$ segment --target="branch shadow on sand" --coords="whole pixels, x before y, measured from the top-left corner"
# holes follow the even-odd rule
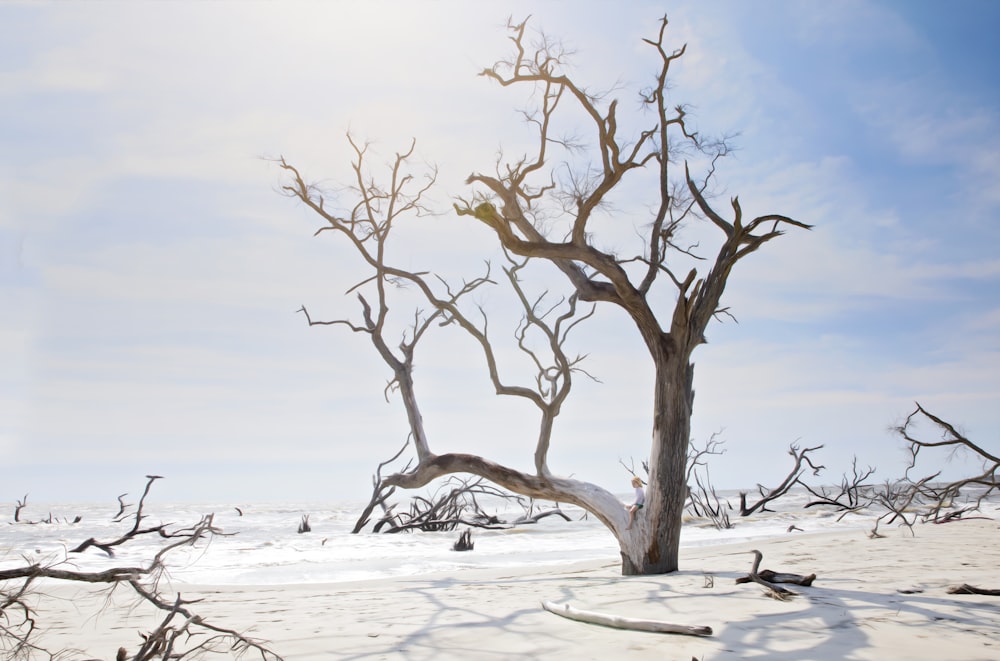
[[[997,632],[1000,606],[988,598],[926,593],[904,594],[846,587],[853,579],[827,579],[815,588],[795,588],[799,595],[783,603],[764,596],[758,585],[735,585],[736,572],[716,574],[714,586],[706,587],[703,572],[690,571],[655,577],[620,577],[601,575],[502,578],[478,581],[453,578],[421,579],[399,582],[399,595],[405,602],[405,621],[400,621],[400,636],[387,627],[377,643],[370,640],[362,648],[342,648],[336,656],[343,659],[372,658],[372,654],[409,659],[491,659],[510,658],[545,659],[574,648],[585,658],[600,658],[603,648],[636,649],[673,658],[725,659],[757,656],[778,661],[799,661],[803,659],[867,658],[860,652],[877,648],[872,632],[879,627],[894,627],[898,634],[918,641],[939,631],[981,634],[983,658],[988,658]],[[564,620],[542,611],[539,603],[546,598],[622,615],[713,627],[713,637],[697,638],[618,630]],[[402,610],[386,614],[386,623],[401,616]]]

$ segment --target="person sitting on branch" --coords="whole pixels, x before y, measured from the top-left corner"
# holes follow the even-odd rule
[[[635,499],[634,503],[628,506],[629,520],[626,530],[631,529],[636,513],[643,508],[645,500],[645,495],[642,486],[642,480],[637,476],[632,478],[631,483],[635,491]]]

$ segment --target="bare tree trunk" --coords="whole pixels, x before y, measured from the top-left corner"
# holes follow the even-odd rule
[[[693,365],[684,361],[679,364],[669,365],[657,372],[654,402],[654,422],[649,479],[645,506],[632,529],[619,535],[622,557],[622,571],[624,575],[634,575],[668,573],[677,570],[683,509],[687,498],[686,474],[691,412],[693,404]]]

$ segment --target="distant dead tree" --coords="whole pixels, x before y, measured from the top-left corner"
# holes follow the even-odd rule
[[[958,431],[954,425],[929,412],[917,403],[916,408],[895,431],[909,444],[910,460],[906,475],[916,469],[920,453],[934,449],[947,449],[950,453],[968,453],[981,464],[981,470],[978,474],[943,483],[936,481],[941,471],[912,483],[922,502],[926,503],[926,509],[922,514],[925,519],[937,523],[947,522],[962,517],[965,513],[978,510],[983,500],[1000,489],[1000,457],[986,450]],[[919,439],[914,428],[919,422],[928,423],[939,436],[938,440]]]
[[[283,158],[278,161],[285,175],[281,190],[316,214],[323,224],[316,233],[340,236],[364,267],[346,291],[358,294],[361,321],[313,319],[303,306],[309,324],[336,325],[367,336],[392,374],[391,387],[400,393],[417,459],[410,469],[384,477],[386,487],[420,488],[447,474],[464,473],[480,476],[507,490],[533,498],[576,505],[595,515],[618,539],[623,574],[656,574],[677,570],[682,517],[688,494],[685,476],[694,392],[692,355],[713,319],[730,314],[720,301],[736,264],[790,229],[811,227],[781,214],[745,215],[736,196],[722,212],[711,201],[716,168],[733,147],[726,138],[711,138],[690,125],[686,106],[671,101],[670,69],[687,49],[666,46],[667,17],[660,19],[656,35],[643,41],[653,61],[652,84],[636,91],[641,111],[634,117],[619,117],[620,105],[576,81],[561,45],[542,35],[534,42],[526,21],[508,23],[512,53],[481,73],[499,86],[532,92],[532,106],[521,114],[535,137],[531,153],[511,159],[502,154],[494,164],[467,177],[471,192],[453,206],[458,216],[488,230],[506,256],[505,281],[520,302],[523,319],[516,333],[517,348],[534,363],[535,379],[530,385],[510,385],[495,350],[482,307],[468,308],[471,293],[494,283],[490,271],[453,286],[434,273],[404,267],[389,245],[399,223],[432,213],[425,198],[436,180],[436,170],[421,178],[411,173],[412,145],[389,164],[386,177],[373,177],[366,165],[367,147],[350,139],[354,183],[333,193],[306,181],[301,172]],[[584,357],[567,352],[567,334],[595,310],[586,303],[619,310],[649,358],[653,385],[648,487],[642,517],[627,531],[628,516],[614,492],[583,480],[556,476],[547,465],[553,428]],[[413,379],[414,351],[430,327],[459,326],[481,351],[496,394],[527,399],[539,412],[533,471],[521,471],[469,453],[435,454],[425,430]],[[390,330],[390,295],[405,285],[422,299],[405,335]],[[700,220],[715,238],[689,243],[681,237],[687,225]],[[616,213],[617,199],[633,181],[627,213]],[[618,236],[635,236],[635,242],[620,249]],[[545,282],[532,294],[526,286]],[[564,293],[552,293],[556,281]]]
[[[914,532],[914,525],[919,522],[946,523],[967,518],[968,514],[980,510],[983,500],[1000,490],[1000,458],[970,440],[952,424],[933,414],[917,403],[915,408],[895,430],[907,443],[910,459],[903,479],[886,482],[874,492],[873,503],[882,507],[886,511],[877,518],[870,535],[874,537],[882,536],[878,528],[882,525],[900,524]],[[953,455],[960,452],[970,455],[981,463],[980,473],[950,481],[940,481],[941,469],[915,479],[910,475],[918,469],[918,460],[923,453],[943,448]],[[928,440],[926,434],[938,435],[938,440]],[[943,462],[934,462],[937,469]]]
[[[746,492],[740,492],[739,516],[748,516],[757,511],[767,511],[767,505],[784,495],[796,485],[800,483],[800,478],[808,466],[815,476],[826,467],[814,465],[808,454],[822,448],[822,445],[804,449],[792,443],[788,452],[794,459],[793,467],[781,483],[773,488],[766,488],[762,485],[757,484],[759,498],[754,504],[748,504]]]
[[[13,518],[15,523],[20,522],[20,515],[27,503],[28,498],[28,494],[24,494],[26,495],[21,499],[17,500],[17,503],[15,507],[14,514]]]
[[[126,587],[134,593],[138,605],[149,604],[164,617],[153,630],[140,633],[143,643],[132,653],[122,646],[117,658],[123,661],[164,661],[200,658],[212,652],[238,657],[247,652],[256,652],[263,661],[280,661],[281,657],[260,642],[232,629],[215,625],[190,609],[192,601],[184,600],[179,593],[172,600],[164,597],[160,584],[166,570],[168,554],[179,548],[193,546],[223,532],[214,526],[213,515],[206,515],[192,525],[173,528],[163,525],[142,529],[143,504],[152,484],[160,476],[147,476],[146,489],[134,514],[131,529],[120,538],[107,543],[89,539],[70,552],[75,554],[94,546],[113,557],[112,548],[123,546],[140,535],[157,532],[164,541],[147,564],[117,566],[94,572],[78,570],[64,561],[46,565],[32,561],[26,553],[23,566],[0,569],[0,649],[7,659],[63,658],[61,652],[43,649],[37,640],[43,626],[45,595],[40,579],[77,583]]]
[[[708,518],[717,529],[729,529],[733,527],[728,514],[733,509],[728,500],[720,497],[711,481],[706,457],[724,454],[723,442],[718,438],[721,432],[717,432],[712,435],[703,448],[697,446],[692,442],[689,449],[686,480],[688,485],[688,506],[695,516]],[[690,486],[693,480],[694,486]]]
[[[101,542],[93,538],[89,538],[70,550],[71,553],[80,553],[93,546],[100,549],[110,557],[114,557],[114,547],[121,545],[135,537],[148,534],[157,534],[161,537],[166,538],[185,533],[174,533],[168,532],[166,524],[161,524],[147,528],[141,528],[141,524],[146,517],[143,511],[146,498],[154,481],[162,478],[157,475],[146,475],[147,482],[135,512],[132,516],[133,524],[129,530],[117,539]],[[128,507],[122,499],[126,493],[119,497],[120,509],[114,520],[117,524],[128,519]]]
[[[32,525],[58,523],[59,517],[53,517],[51,511],[45,518],[37,520],[22,520],[21,517],[22,512],[27,505],[28,497],[27,493],[23,498],[16,501],[13,519],[13,523],[18,523]],[[72,520],[65,516],[62,520],[68,523],[78,523],[82,520],[82,516],[77,515]]]
[[[472,539],[470,530],[465,530],[454,544],[452,550],[460,552],[470,551],[474,549],[474,543]]]
[[[864,469],[859,469],[856,455],[852,461],[851,475],[844,473],[838,490],[822,486],[816,487],[811,486],[800,480],[798,481],[814,499],[805,504],[803,508],[820,507],[831,507],[838,511],[847,512],[857,511],[870,506],[875,498],[875,485],[868,482],[869,478],[875,473],[876,469],[870,466]]]

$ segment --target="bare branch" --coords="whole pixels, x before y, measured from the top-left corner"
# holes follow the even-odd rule
[[[183,600],[179,594],[170,602],[163,599],[158,590],[159,579],[165,570],[167,554],[180,547],[189,546],[223,533],[213,525],[214,516],[209,514],[193,525],[172,530],[163,525],[143,530],[140,525],[145,516],[142,511],[152,483],[161,477],[150,475],[134,517],[134,526],[125,536],[112,542],[102,543],[91,540],[79,546],[80,550],[93,545],[111,554],[110,548],[126,544],[145,532],[158,531],[161,537],[172,541],[160,547],[146,565],[115,566],[99,571],[89,572],[44,565],[25,561],[25,565],[0,570],[0,647],[13,654],[12,659],[38,652],[53,659],[59,655],[39,648],[32,640],[36,631],[37,601],[29,588],[39,579],[130,587],[137,597],[164,612],[164,618],[150,634],[143,634],[144,642],[131,658],[135,661],[152,661],[156,659],[181,659],[202,652],[258,652],[263,661],[280,661],[280,657],[263,644],[235,630],[217,626],[189,610],[187,606],[194,602]],[[186,649],[178,647],[206,634],[210,636]],[[11,590],[6,583],[20,581]],[[177,615],[183,617],[183,622],[176,622]]]
[[[748,516],[759,510],[767,511],[767,504],[786,494],[798,482],[800,477],[806,469],[803,464],[807,465],[816,476],[825,467],[814,465],[808,454],[822,448],[824,445],[801,449],[793,443],[788,452],[794,459],[794,465],[783,481],[777,486],[770,490],[758,484],[758,489],[760,496],[759,500],[753,505],[748,505],[745,492],[740,492],[740,506],[739,511],[741,516]]]

